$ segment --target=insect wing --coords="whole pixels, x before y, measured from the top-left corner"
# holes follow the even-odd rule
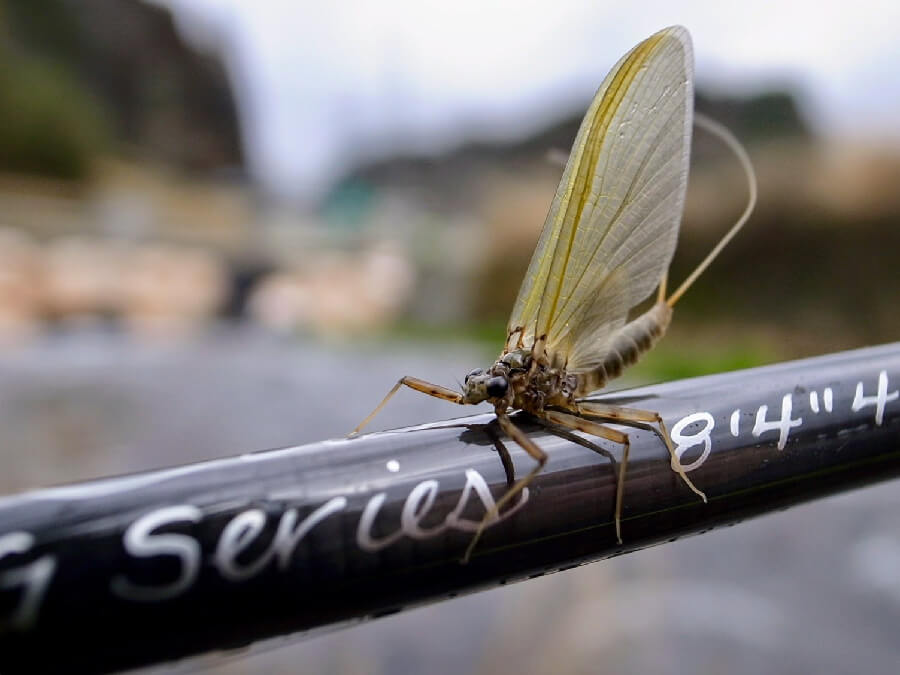
[[[509,349],[520,339],[529,347],[540,335],[547,335],[547,352],[553,362],[567,362],[570,373],[591,367],[601,356],[611,335],[624,324],[629,310],[647,297],[658,284],[674,253],[687,184],[693,105],[693,67],[690,37],[685,28],[677,26],[662,30],[636,46],[617,63],[601,85],[583,121],[511,315]]]

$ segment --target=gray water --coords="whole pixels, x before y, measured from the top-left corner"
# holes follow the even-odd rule
[[[893,673],[900,664],[900,496],[895,483],[887,483],[612,560],[408,612],[312,638],[290,640],[227,659],[218,654],[195,659],[178,669],[232,673],[564,673]],[[486,365],[489,356],[473,347],[401,344],[359,346],[283,341],[243,332],[225,331],[171,344],[138,344],[121,335],[93,332],[61,334],[0,355],[0,492],[197,461],[344,435],[368,412],[400,375],[411,374],[450,386],[473,367]],[[382,428],[457,416],[457,406],[403,391],[373,425]]]

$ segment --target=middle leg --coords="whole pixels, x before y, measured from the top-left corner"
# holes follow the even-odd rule
[[[623,446],[623,455],[621,465],[618,471],[616,491],[614,519],[617,540],[619,544],[623,543],[621,535],[621,519],[624,491],[624,483],[630,448],[630,443],[628,435],[584,418],[569,413],[553,410],[544,410],[544,419],[558,425],[583,432],[618,443]]]

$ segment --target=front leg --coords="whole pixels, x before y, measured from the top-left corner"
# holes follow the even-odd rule
[[[529,485],[534,478],[545,466],[547,459],[546,453],[512,422],[505,411],[496,410],[497,420],[501,428],[508,436],[522,447],[530,456],[536,460],[537,464],[528,474],[513,485],[483,517],[464,555],[462,562],[467,563],[487,524],[497,518],[502,507]]]
[[[348,436],[352,437],[358,434],[382,409],[403,384],[412,389],[440,399],[459,404],[464,404],[463,398],[462,394],[451,389],[409,376],[404,376],[398,381],[381,402]]]

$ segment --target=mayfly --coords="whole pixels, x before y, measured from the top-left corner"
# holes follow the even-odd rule
[[[509,412],[522,409],[545,423],[583,432],[623,445],[622,464],[618,472],[615,511],[616,536],[621,544],[621,508],[629,445],[629,435],[599,422],[649,428],[659,436],[670,454],[672,467],[688,487],[705,501],[706,497],[689,479],[679,460],[661,415],[652,411],[614,406],[584,399],[633,364],[661,338],[671,321],[673,306],[747,220],[756,201],[756,182],[747,154],[726,128],[707,118],[693,115],[693,62],[691,40],[686,29],[676,25],[650,36],[621,58],[602,83],[583,120],[508,323],[506,343],[498,360],[489,368],[470,371],[460,392],[408,376],[401,378],[372,413],[352,432],[357,434],[402,386],[457,404],[491,403],[501,429],[537,462],[530,472],[513,484],[482,521],[465,554],[467,560],[486,525],[495,519],[501,508],[526,487],[545,466],[547,454],[510,420]],[[667,270],[674,252],[686,193],[693,121],[721,138],[736,153],[748,177],[750,195],[747,207],[731,229],[674,293],[666,297]],[[629,313],[656,289],[657,299],[650,309],[628,322]]]

